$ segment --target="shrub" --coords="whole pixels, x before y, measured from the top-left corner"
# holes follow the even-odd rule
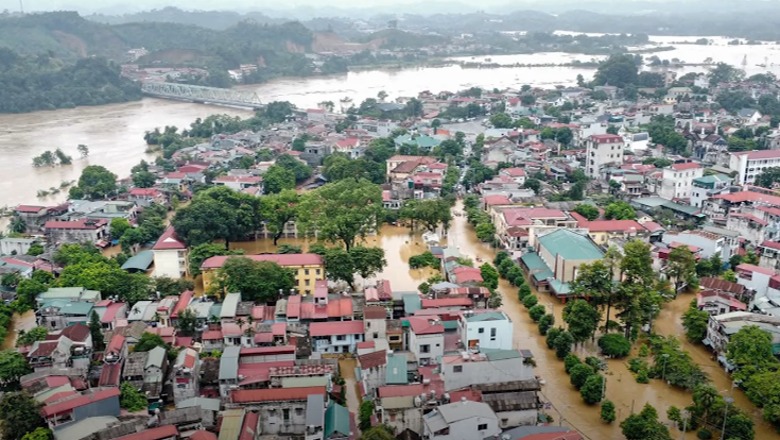
[[[710,431],[706,428],[701,428],[697,433],[697,438],[701,440],[711,440],[713,436],[712,437],[712,432]]]
[[[590,366],[596,371],[602,370],[604,362],[600,359],[596,357],[592,356],[589,356],[585,358],[585,363]]]
[[[553,346],[556,352],[556,356],[560,359],[564,358],[570,353],[572,345],[575,342],[573,336],[567,331],[562,330],[556,337],[553,342]]]
[[[582,388],[586,381],[591,375],[595,374],[593,368],[586,364],[580,363],[572,367],[570,371],[570,383],[578,390]]]
[[[518,291],[518,295],[521,300],[522,300],[526,297],[531,294],[531,290],[529,286],[526,284],[524,284],[519,286]]]
[[[649,354],[649,347],[645,344],[644,344],[640,347],[638,355],[641,357],[647,357]]]
[[[603,397],[602,395],[604,384],[604,377],[598,374],[594,374],[589,376],[580,390],[580,393],[585,403],[590,405],[595,404],[601,401]]]
[[[523,300],[523,305],[528,309],[532,308],[533,306],[537,305],[538,301],[538,298],[534,295],[527,295]]]
[[[548,330],[546,337],[546,341],[547,347],[552,350],[555,346],[555,340],[559,334],[563,332],[563,328],[557,327],[559,328],[552,328]]]
[[[577,355],[573,354],[568,354],[564,359],[564,365],[565,371],[568,375],[569,374],[572,368],[577,365],[582,363],[582,362]]]
[[[439,260],[431,252],[427,251],[422,254],[413,256],[409,258],[409,264],[410,268],[415,269],[426,267],[439,268]]]
[[[529,315],[534,322],[538,322],[543,315],[545,315],[546,310],[545,306],[540,304],[536,304],[528,310]]]
[[[518,287],[526,285],[525,284],[525,279],[522,273],[516,277],[512,280],[511,279],[511,284]]]
[[[622,358],[628,355],[631,349],[631,343],[621,334],[614,333],[602,336],[598,341],[598,345],[604,355],[611,357]]]
[[[628,361],[628,370],[634,373],[638,373],[641,370],[647,370],[648,366],[647,362],[643,359],[637,358],[633,358]]]
[[[541,335],[546,335],[549,329],[553,326],[555,322],[554,315],[550,314],[545,314],[539,319],[538,324],[539,331]]]
[[[649,383],[649,379],[648,370],[646,369],[641,369],[637,374],[636,379],[637,383],[644,384],[645,384]]]
[[[601,406],[601,412],[600,414],[601,420],[608,424],[614,422],[616,419],[615,409],[615,405],[609,400],[604,400]]]

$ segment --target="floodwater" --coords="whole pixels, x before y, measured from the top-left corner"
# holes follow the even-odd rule
[[[16,313],[13,315],[11,325],[9,326],[7,335],[2,344],[2,350],[10,349],[14,350],[19,330],[28,331],[32,329],[36,326],[35,315],[34,311],[30,310],[20,315],[21,314]]]
[[[0,207],[28,203],[53,204],[65,200],[67,190],[43,199],[36,198],[36,191],[59,187],[62,182],[78,179],[82,169],[89,164],[105,166],[120,177],[127,176],[130,169],[142,159],[152,160],[153,156],[145,154],[144,131],[167,125],[186,127],[197,118],[220,113],[248,116],[249,111],[205,105],[146,98],[138,102],[28,113],[0,115],[0,155],[4,175],[0,182]],[[333,101],[339,108],[344,98],[351,99],[343,105],[348,106],[385,91],[391,100],[401,96],[415,96],[421,91],[455,91],[475,86],[486,88],[519,88],[525,84],[543,87],[575,84],[578,73],[590,79],[595,70],[560,66],[532,67],[463,68],[459,65],[363,70],[325,77],[283,78],[259,85],[241,86],[244,90],[255,90],[263,101],[286,100],[302,108],[314,107],[321,101]],[[747,59],[746,69],[750,75],[768,70],[780,74],[780,65],[772,65],[780,46],[773,44],[729,46],[725,38],[710,37],[714,44],[709,46],[685,44],[675,45],[675,50],[655,54],[664,59],[678,58],[690,63],[701,63],[707,58],[741,66],[743,59]],[[550,52],[534,54],[465,57],[469,61],[484,61],[490,57],[492,63],[511,64],[557,64],[601,58],[589,55]],[[32,167],[33,157],[58,147],[75,159],[70,166],[38,169]],[[693,37],[651,37],[652,41],[667,45],[671,42],[692,41]],[[78,144],[86,144],[91,152],[87,158],[79,158],[76,148]],[[703,70],[691,66],[690,71]]]
[[[499,290],[503,297],[502,309],[513,320],[515,335],[514,340],[517,348],[531,349],[537,364],[537,373],[546,383],[542,390],[543,399],[553,404],[553,409],[547,412],[558,422],[562,419],[564,424],[578,430],[592,440],[623,438],[618,424],[634,411],[639,412],[645,404],[649,403],[657,409],[662,420],[671,426],[665,415],[670,406],[685,407],[692,402],[691,394],[665,384],[658,380],[653,380],[648,384],[638,384],[628,370],[626,360],[608,360],[606,397],[615,404],[618,418],[611,426],[601,422],[599,405],[589,406],[583,403],[579,392],[572,387],[564,370],[563,364],[546,345],[545,338],[538,333],[537,325],[529,318],[526,310],[517,299],[517,290],[502,279]],[[479,242],[465,217],[455,217],[449,233],[449,243],[458,247],[461,253],[472,258],[479,257],[486,261],[492,261],[496,252],[486,244]],[[662,334],[673,334],[684,338],[680,318],[690,301],[690,297],[683,297],[666,306],[656,323],[656,331]],[[713,383],[724,395],[730,392],[728,378],[703,349],[684,342],[684,347],[713,379]],[[733,396],[737,404],[752,414],[756,425],[756,439],[777,438],[777,433],[767,424],[761,420],[760,412],[749,402],[741,391],[735,389]],[[545,294],[540,294],[540,303],[553,308],[557,324],[562,323],[561,315],[562,305]],[[587,344],[574,352],[581,357],[598,354],[593,344]],[[673,438],[680,438],[681,433],[672,426],[671,431]],[[695,433],[689,433],[684,439],[695,439]],[[454,210],[463,211],[460,203]]]

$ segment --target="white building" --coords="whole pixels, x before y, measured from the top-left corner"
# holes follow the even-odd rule
[[[762,173],[765,169],[780,166],[780,150],[759,150],[755,151],[731,153],[730,156],[729,168],[737,172],[736,184],[750,184],[754,183],[756,177]]]
[[[736,266],[737,280],[738,284],[745,286],[749,290],[755,292],[754,297],[759,298],[767,295],[770,279],[777,274],[774,270],[744,263]]]
[[[472,311],[464,311],[459,318],[459,328],[460,338],[463,344],[470,349],[494,349],[511,350],[513,347],[513,331],[512,322],[504,312],[500,311],[486,311],[482,313],[475,313]]]
[[[439,363],[444,351],[444,328],[441,322],[438,318],[427,318],[413,317],[408,319],[410,324],[409,339],[409,348],[411,352],[415,354],[419,365],[430,365]]]
[[[660,197],[671,200],[674,199],[688,199],[692,197],[693,184],[693,180],[703,176],[703,169],[699,164],[690,162],[688,163],[678,163],[662,170],[662,181],[658,193]]]
[[[364,323],[360,320],[348,321],[312,322],[309,326],[309,332],[312,339],[314,351],[320,353],[355,353],[357,342],[362,342],[364,337]]]
[[[174,279],[178,279],[187,275],[189,270],[188,251],[186,246],[176,235],[175,230],[170,225],[155,244],[153,248],[154,256],[154,276],[159,277],[168,277]]]
[[[603,134],[601,135],[591,135],[586,140],[586,158],[585,171],[587,176],[594,178],[600,178],[602,166],[610,165],[620,166],[623,162],[623,158],[624,140],[621,136],[609,134]]]
[[[501,433],[497,416],[487,403],[464,401],[441,405],[423,417],[423,438],[430,440],[477,440],[491,438],[497,438]]]
[[[678,243],[696,247],[701,249],[699,255],[703,258],[709,258],[714,255],[718,255],[722,261],[727,261],[736,249],[729,238],[715,233],[699,230],[685,231],[677,233],[668,232],[663,235],[662,241],[667,244]]]

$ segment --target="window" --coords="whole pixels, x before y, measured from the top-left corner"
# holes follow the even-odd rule
[[[289,422],[290,420],[290,409],[286,408],[282,410],[283,412],[283,419],[285,422]]]
[[[310,280],[308,279],[306,279],[304,280],[305,286],[309,286],[310,284]]]
[[[304,269],[304,274],[308,276],[310,273],[309,274],[310,270],[308,269]]]
[[[423,353],[430,353],[430,345],[428,344],[423,344],[425,345],[420,345],[420,352]]]
[[[463,369],[462,365],[455,365],[453,368],[453,372],[456,373],[460,373],[464,370]]]
[[[497,329],[495,328],[491,328],[490,335],[491,340],[494,341],[496,340],[497,333]]]
[[[487,430],[488,426],[487,424],[478,424],[477,430],[478,429],[480,431]]]
[[[343,341],[345,340],[345,336],[341,335],[338,335],[336,338],[337,341]]]
[[[321,269],[317,268],[319,269],[316,269],[316,275],[321,275]]]
[[[478,331],[479,334],[483,334],[484,332],[484,328],[479,328]]]
[[[378,339],[379,337],[379,336],[378,332],[373,332],[372,336],[374,340],[375,339]]]

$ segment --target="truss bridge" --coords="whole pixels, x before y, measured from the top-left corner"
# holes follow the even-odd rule
[[[182,84],[162,82],[144,82],[142,85],[142,91],[145,95],[158,98],[179,100],[207,104],[211,104],[258,109],[264,107],[256,92]]]

